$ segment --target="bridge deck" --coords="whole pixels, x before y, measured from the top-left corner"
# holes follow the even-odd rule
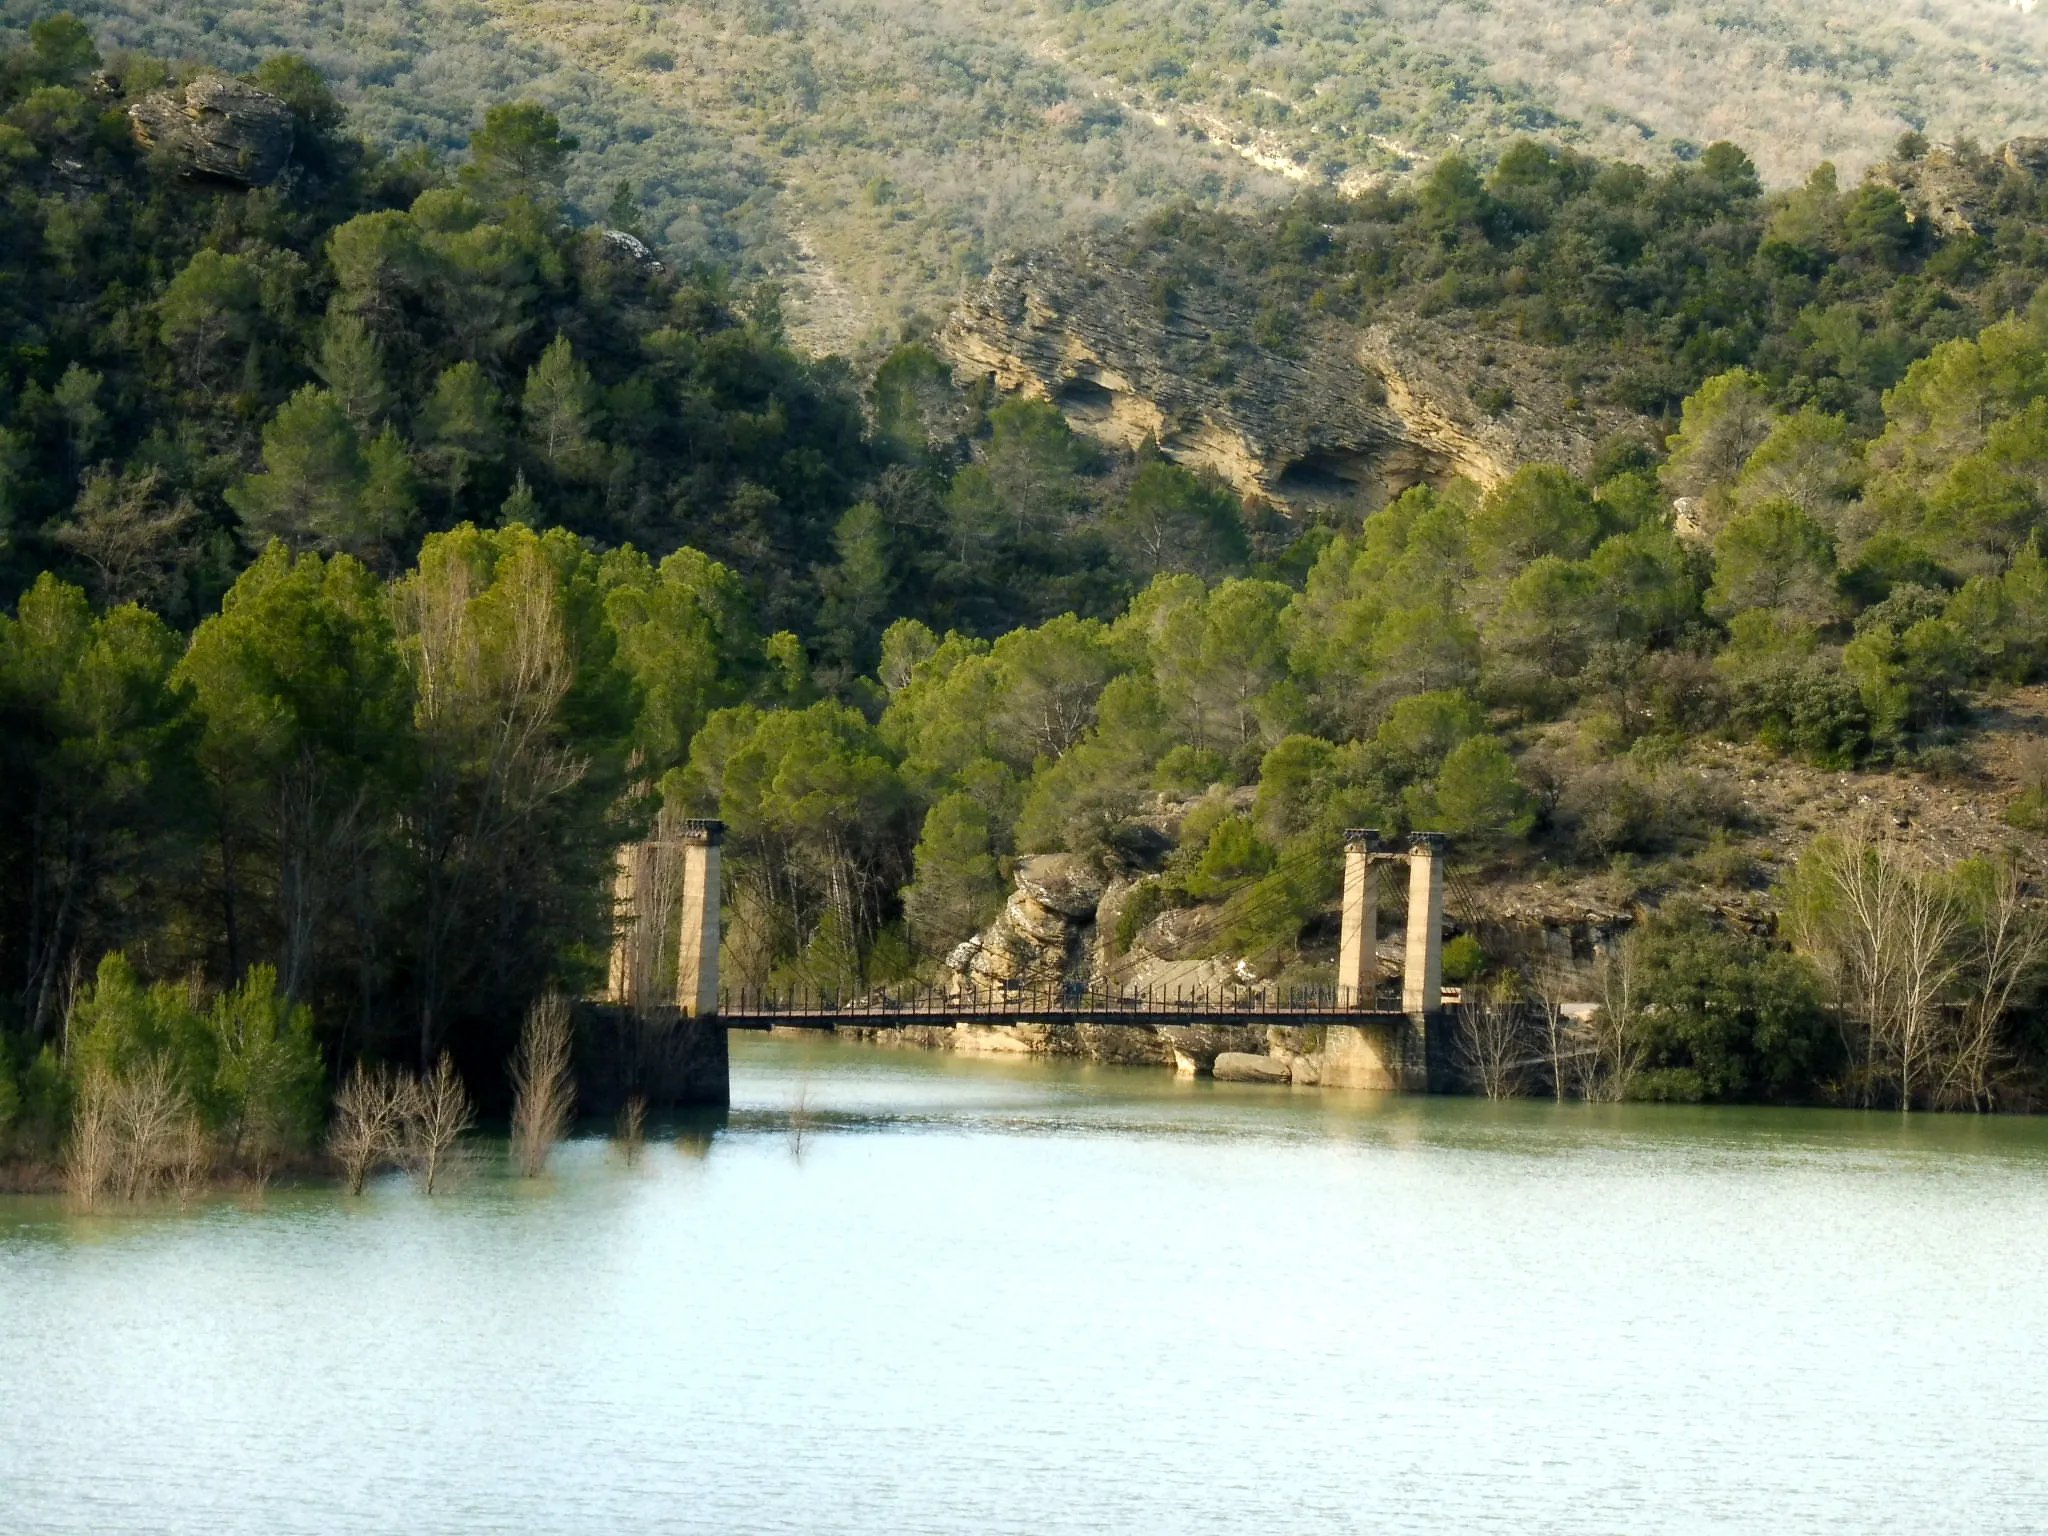
[[[749,995],[722,999],[719,1017],[731,1029],[871,1027],[952,1023],[1125,1025],[1132,1027],[1265,1024],[1304,1025],[1395,1023],[1407,1018],[1397,1007],[1340,1004],[1332,998],[1251,996],[1243,998],[1166,995],[1141,997],[1060,994],[965,1000],[934,994],[905,997],[875,996],[838,1001],[773,999]],[[1374,1005],[1390,1002],[1392,998],[1375,997]]]

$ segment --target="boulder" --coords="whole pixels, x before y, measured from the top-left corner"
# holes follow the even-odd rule
[[[664,265],[644,242],[629,232],[613,229],[607,229],[602,232],[602,248],[606,253],[655,273],[664,271]]]
[[[983,983],[1038,983],[1058,974],[1062,955],[1034,942],[1026,935],[1015,930],[1002,918],[986,932],[970,962],[967,974]]]
[[[178,90],[156,92],[129,107],[132,135],[143,148],[170,157],[184,176],[229,182],[251,188],[268,185],[284,171],[294,144],[294,118],[290,106],[280,98],[244,82],[221,76],[205,76]]]
[[[1073,922],[1086,922],[1094,918],[1107,884],[1105,878],[1082,859],[1072,854],[1036,855],[1020,860],[1014,875],[1018,891],[1049,911]]]
[[[1010,896],[1000,921],[1042,947],[1065,950],[1068,936],[1068,920],[1061,914],[1022,889]]]
[[[1211,1071],[1218,1081],[1273,1084],[1287,1084],[1293,1082],[1294,1072],[1289,1064],[1268,1056],[1239,1052],[1224,1052],[1215,1057]]]

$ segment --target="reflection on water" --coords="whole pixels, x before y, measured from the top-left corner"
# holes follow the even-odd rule
[[[0,1201],[0,1530],[349,1531],[2035,1531],[2048,1490],[2048,1125],[2027,1121],[1475,1103],[1178,1083],[1163,1074],[736,1039],[734,1111],[663,1128],[631,1169],[598,1138],[573,1142],[537,1184],[486,1171],[432,1203],[391,1179],[357,1202],[320,1189],[151,1216],[72,1218],[50,1201]]]

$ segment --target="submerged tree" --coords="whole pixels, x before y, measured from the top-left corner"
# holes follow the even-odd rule
[[[569,1003],[559,992],[544,993],[529,1009],[509,1074],[514,1096],[510,1150],[520,1174],[531,1179],[542,1173],[550,1152],[568,1129],[574,1109],[574,1086],[571,1071],[571,1024]]]

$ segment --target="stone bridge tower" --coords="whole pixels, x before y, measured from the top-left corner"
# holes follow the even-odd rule
[[[1345,863],[1337,983],[1338,1006],[1374,1010],[1381,1003],[1378,958],[1379,867],[1384,864],[1407,864],[1408,896],[1399,1011],[1407,1017],[1398,1027],[1331,1025],[1327,1049],[1341,1065],[1323,1080],[1334,1085],[1424,1091],[1438,1085],[1432,1068],[1433,1036],[1442,1006],[1442,949],[1444,866],[1447,840],[1440,833],[1410,833],[1403,851],[1386,850],[1376,829],[1349,829],[1345,834]]]

